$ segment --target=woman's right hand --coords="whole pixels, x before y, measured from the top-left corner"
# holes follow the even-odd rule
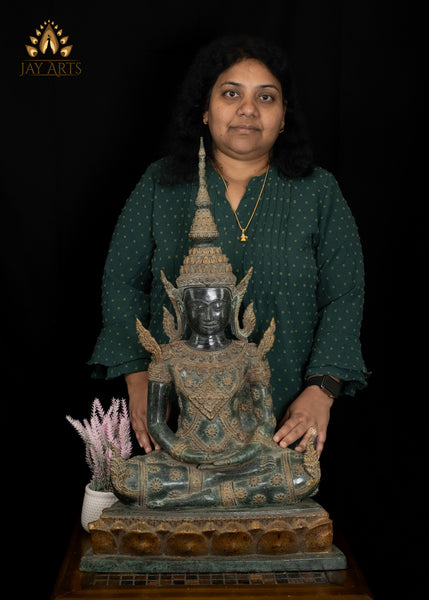
[[[127,385],[129,398],[129,409],[130,421],[140,447],[144,449],[146,453],[151,453],[153,444],[155,450],[159,450],[160,447],[149,434],[147,423],[148,383],[147,371],[145,371],[125,375],[125,380]]]

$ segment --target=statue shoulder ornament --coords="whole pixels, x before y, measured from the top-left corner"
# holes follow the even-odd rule
[[[168,355],[169,350],[168,345],[159,345],[155,339],[146,328],[142,325],[141,321],[137,318],[136,323],[136,327],[140,343],[146,350],[152,354],[152,359],[148,371],[148,377],[150,381],[155,381],[161,383],[171,383],[171,378],[166,360],[166,354]]]
[[[265,356],[271,349],[274,343],[275,335],[275,330],[276,328],[274,318],[272,318],[269,326],[267,330],[266,330],[260,343],[259,343],[257,352],[258,358],[263,359]]]
[[[259,344],[249,344],[248,355],[250,359],[250,368],[248,374],[248,379],[249,383],[257,383],[268,387],[270,379],[270,368],[266,356],[273,346],[275,338],[275,321],[272,319]]]

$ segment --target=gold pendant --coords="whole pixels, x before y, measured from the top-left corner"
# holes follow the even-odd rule
[[[243,229],[242,234],[240,237],[240,241],[242,242],[246,242],[248,238],[247,234],[246,236]]]

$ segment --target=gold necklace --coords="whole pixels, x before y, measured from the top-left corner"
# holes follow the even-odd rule
[[[233,211],[238,225],[242,233],[240,237],[240,242],[247,242],[248,237],[245,233],[249,226],[252,220],[255,213],[263,192],[265,185],[270,165],[268,162],[267,166],[264,179],[263,184],[261,189],[257,200],[247,225],[243,228],[241,224],[237,215],[236,210],[231,207]],[[226,189],[226,196],[231,205],[231,203],[228,197],[228,185],[225,180],[220,170],[219,169],[219,173],[222,179]]]

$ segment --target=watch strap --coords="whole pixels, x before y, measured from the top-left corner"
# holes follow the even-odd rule
[[[338,397],[341,393],[343,387],[342,382],[337,381],[332,377],[328,375],[314,375],[316,376],[311,376],[306,380],[305,387],[308,387],[312,385],[316,385],[322,389],[327,395],[334,399]]]

